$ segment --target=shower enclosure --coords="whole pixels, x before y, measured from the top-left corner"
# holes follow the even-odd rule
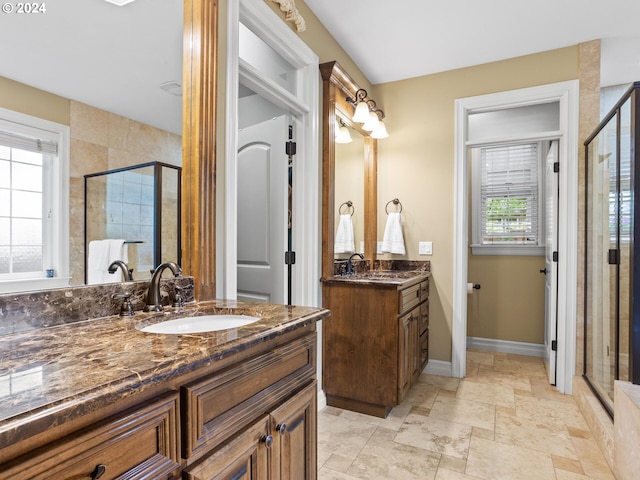
[[[640,237],[640,202],[634,202],[636,187],[640,187],[640,151],[640,131],[638,122],[640,113],[639,82],[630,87],[585,143],[585,254],[584,261],[585,275],[584,294],[585,320],[584,343],[584,378],[612,417],[614,380],[622,380],[640,384],[640,369],[637,363],[640,359],[640,301],[634,303],[633,297],[640,299],[640,263],[634,261],[640,253],[634,239]]]
[[[180,264],[181,245],[180,240],[181,216],[181,168],[171,165],[158,162],[150,162],[129,167],[85,175],[85,284],[87,280],[87,259],[90,242],[94,240],[111,239],[124,239],[127,246],[129,267],[134,269],[133,275],[135,280],[150,279],[150,271],[164,261],[176,261]]]

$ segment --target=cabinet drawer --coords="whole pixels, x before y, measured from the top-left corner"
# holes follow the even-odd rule
[[[419,332],[422,333],[429,327],[429,305],[428,301],[426,301],[420,305],[419,316]]]
[[[423,371],[426,366],[428,362],[429,346],[429,331],[428,329],[422,333],[420,337],[421,366],[420,371]]]
[[[429,283],[428,279],[420,283],[420,301],[423,302],[427,300],[429,295]]]
[[[402,314],[410,310],[420,303],[420,284],[418,284],[399,291],[399,314]]]
[[[90,479],[97,469],[105,469],[100,480],[108,480],[116,478],[136,479],[151,478],[176,478],[180,469],[178,454],[177,430],[178,394],[173,394],[148,404],[127,414],[83,430],[26,455],[29,459],[17,458],[16,465],[0,473],[0,478],[5,479],[25,478],[34,479]]]
[[[182,393],[183,413],[183,457],[194,460],[267,412],[278,402],[282,401],[293,391],[297,390],[315,379],[316,367],[316,335],[312,334],[228,368],[183,388]]]

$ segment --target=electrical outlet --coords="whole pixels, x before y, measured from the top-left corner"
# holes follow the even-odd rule
[[[427,241],[423,242],[419,242],[419,255],[432,255],[432,243],[431,241],[425,242]]]

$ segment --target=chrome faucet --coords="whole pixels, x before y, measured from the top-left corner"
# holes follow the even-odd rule
[[[174,262],[164,262],[155,269],[151,278],[147,295],[145,311],[154,311],[159,312],[163,310],[161,302],[160,285],[160,281],[162,274],[166,268],[170,269],[175,277],[182,276],[181,267]]]
[[[355,273],[353,269],[352,262],[353,257],[358,256],[360,257],[360,259],[364,260],[364,256],[359,253],[355,253],[351,255],[347,261],[347,264],[346,275],[351,275]]]
[[[111,274],[115,274],[115,273],[119,267],[122,271],[123,277],[123,281],[133,281],[133,274],[132,276],[133,269],[129,269],[127,265],[124,261],[120,260],[114,260],[109,266],[107,271]]]

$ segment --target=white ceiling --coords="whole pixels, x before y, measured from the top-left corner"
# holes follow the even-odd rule
[[[640,32],[635,24],[640,16],[640,0],[554,0],[401,0],[305,0],[308,5],[361,69],[370,81],[375,84],[428,74],[576,44],[583,41],[602,38],[602,85],[611,85],[640,80]],[[57,0],[46,3],[46,13],[26,15],[0,13],[0,75],[38,88],[177,133],[181,131],[181,99],[160,89],[162,83],[182,80],[182,46],[183,0],[138,0],[121,7],[99,0]]]
[[[602,39],[602,63],[601,82],[603,86],[613,85],[640,80],[640,1],[635,0],[465,0],[305,0],[305,2],[362,71],[372,84],[377,84],[435,73],[573,45],[598,38]]]
[[[139,0],[121,7],[99,0],[55,0],[45,3],[47,12],[36,14],[0,14],[0,75],[40,89],[82,102],[176,133],[181,131],[181,97],[172,95],[159,88],[162,83],[173,81],[182,82],[183,0]]]

